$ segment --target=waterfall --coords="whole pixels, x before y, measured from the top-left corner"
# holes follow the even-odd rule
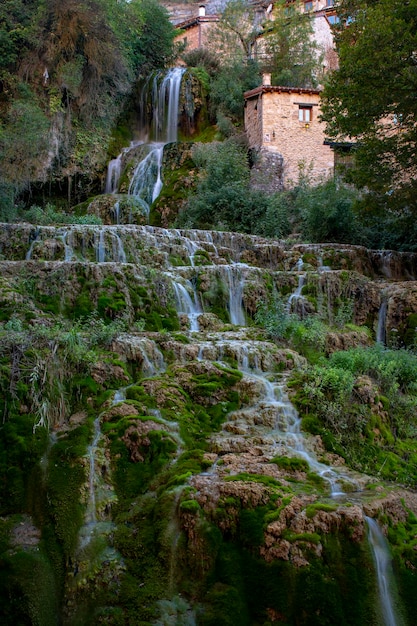
[[[245,277],[242,268],[248,267],[243,264],[236,264],[232,265],[227,265],[219,267],[221,272],[228,285],[228,306],[231,325],[245,326],[246,322],[245,315],[243,308],[243,293],[245,281]]]
[[[103,229],[99,229],[99,230],[96,234],[96,243],[95,241],[96,249],[96,259],[98,263],[106,262],[105,261],[106,251],[104,237],[104,231]]]
[[[167,143],[177,142],[178,131],[179,102],[182,78],[185,72],[185,68],[176,67],[169,70],[164,74],[160,72],[150,76],[144,83],[140,96],[138,116],[140,141],[132,142],[129,148],[124,148],[120,154],[109,162],[108,166],[105,189],[105,193],[114,194],[118,192],[120,178],[126,155],[139,145],[144,144],[145,155],[138,163],[135,168],[129,185],[128,194],[137,200],[143,211],[144,216],[148,219],[151,204],[157,199],[161,191],[163,184],[161,173],[164,147]],[[115,216],[118,224],[120,217],[120,207]]]
[[[169,70],[161,80],[160,72],[154,76],[151,87],[151,119],[146,122],[144,111],[140,112],[143,126],[140,132],[144,133],[149,125],[149,132],[153,140],[149,145],[149,152],[137,166],[130,184],[128,193],[138,199],[142,206],[147,217],[149,216],[150,205],[156,200],[160,193],[163,185],[161,175],[161,170],[164,146],[168,143],[177,142],[178,128],[179,100],[181,83],[185,68],[176,67]],[[145,109],[148,94],[150,87],[150,81],[146,81],[141,96],[141,107]]]
[[[90,542],[93,537],[97,524],[96,497],[96,491],[97,487],[96,458],[99,440],[101,436],[100,415],[94,421],[94,430],[93,439],[87,451],[88,467],[88,497],[87,508],[85,518],[85,523],[80,532],[80,547],[85,548]]]
[[[140,204],[146,217],[149,217],[151,203],[159,196],[162,186],[161,169],[164,146],[163,142],[158,144],[149,144],[149,152],[137,165],[129,186],[128,194],[134,197]]]
[[[179,315],[185,315],[188,317],[190,325],[190,330],[197,333],[199,330],[198,316],[202,313],[201,308],[198,301],[198,297],[190,281],[187,281],[193,293],[194,298],[191,298],[190,293],[184,285],[177,281],[173,281],[173,285],[177,306],[177,311]]]
[[[37,228],[34,232],[31,232],[30,237],[30,245],[25,257],[25,260],[31,260],[32,258],[33,249],[35,245],[39,238],[40,232],[41,231]]]
[[[297,304],[304,301],[304,297],[301,294],[305,281],[305,274],[300,274],[298,277],[298,283],[297,287],[293,293],[289,296],[286,307],[286,312],[289,313],[291,312],[294,305],[297,306]]]
[[[109,162],[108,167],[105,188],[105,194],[113,194],[117,193],[121,173],[123,152],[121,152],[117,157]]]
[[[257,409],[259,415],[265,410],[275,413],[275,428],[270,434],[273,440],[273,448],[277,448],[277,453],[282,445],[293,455],[306,461],[311,471],[317,473],[329,485],[331,498],[346,495],[340,484],[344,482],[349,483],[356,489],[358,485],[348,476],[340,472],[336,472],[332,467],[318,461],[314,452],[308,450],[306,438],[301,431],[301,420],[295,408],[290,401],[285,391],[283,384],[271,382],[266,374],[248,366],[248,356],[246,352],[243,359],[239,364],[239,368],[249,377],[260,382],[264,389],[264,395]]]
[[[388,303],[387,298],[383,296],[380,306],[378,316],[378,320],[376,336],[376,342],[383,345],[386,345],[386,322]]]
[[[393,578],[393,573],[391,563],[391,557],[387,542],[377,522],[372,518],[365,516],[364,518],[368,527],[368,538],[375,564],[377,577],[381,615],[384,626],[399,626],[399,622],[395,612],[392,584]]]

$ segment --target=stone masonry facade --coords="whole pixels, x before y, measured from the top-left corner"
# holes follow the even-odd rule
[[[271,86],[268,75],[266,75],[262,86],[245,93],[245,128],[250,148],[261,153],[267,152],[278,155],[282,158],[282,188],[290,188],[298,182],[301,172],[305,173],[314,184],[333,175],[334,167],[334,154],[330,146],[325,144],[325,125],[319,121],[320,109],[320,90]]]

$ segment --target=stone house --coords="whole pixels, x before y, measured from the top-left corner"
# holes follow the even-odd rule
[[[198,11],[198,15],[178,23],[176,26],[182,32],[175,38],[175,42],[184,45],[184,52],[188,52],[192,50],[199,49],[207,47],[210,30],[219,20],[218,15],[206,15],[206,10],[204,5],[200,5]]]
[[[259,168],[271,177],[271,166],[275,171],[273,175],[279,180],[274,186],[282,189],[291,187],[298,181],[301,169],[312,182],[318,182],[333,175],[334,169],[334,153],[330,145],[325,142],[325,124],[319,121],[320,109],[320,89],[271,86],[270,75],[265,74],[262,85],[244,94],[245,102],[245,128],[250,148],[258,154]]]

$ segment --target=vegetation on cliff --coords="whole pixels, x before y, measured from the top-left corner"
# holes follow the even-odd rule
[[[87,2],[44,0],[8,0],[0,7],[0,64],[2,68],[0,102],[0,211],[3,220],[13,218],[13,200],[24,192],[28,197],[47,182],[54,200],[59,195],[70,205],[84,199],[92,190],[101,191],[101,178],[106,162],[107,150],[116,121],[123,110],[139,75],[164,66],[172,58],[174,30],[164,9],[154,0],[137,0],[130,2],[111,0],[92,0]]]
[[[417,557],[417,457],[416,453],[417,363],[417,258],[415,254],[386,252],[347,244],[415,246],[403,237],[409,212],[403,210],[401,228],[385,229],[397,215],[390,212],[378,227],[356,208],[364,196],[336,180],[311,188],[305,170],[294,190],[273,194],[255,192],[249,181],[253,159],[240,135],[241,91],[257,81],[259,67],[247,58],[253,32],[244,31],[247,6],[239,0],[231,4],[219,28],[241,42],[239,58],[220,59],[207,52],[187,56],[192,76],[200,80],[199,108],[208,96],[216,131],[195,125],[197,139],[224,139],[184,150],[176,143],[165,156],[168,187],[153,207],[151,218],[210,230],[200,232],[132,225],[132,205],[126,204],[123,225],[109,225],[116,195],[79,205],[72,217],[40,199],[23,215],[36,224],[2,224],[0,241],[0,619],[7,625],[219,626],[308,626],[381,624],[375,570],[366,537],[365,515],[377,518],[392,547],[403,624],[414,624]],[[98,190],[108,151],[114,156],[129,140],[129,114],[121,115],[137,75],[170,62],[174,32],[165,12],[152,1],[7,0],[0,8],[0,167],[0,212],[5,222],[15,221],[15,198],[30,200],[50,176],[52,195],[71,204]],[[310,81],[312,69],[289,52],[292,31],[272,33],[274,71],[281,81]]]
[[[367,212],[374,211],[384,220],[385,213],[407,221],[404,230],[404,237],[416,239],[413,218],[416,208],[416,159],[415,154],[417,113],[414,97],[416,81],[416,26],[417,4],[412,0],[408,2],[381,0],[377,2],[357,0],[341,0],[338,4],[340,27],[335,31],[336,45],[339,58],[339,69],[329,75],[323,94],[323,114],[330,136],[337,141],[354,141],[355,147],[354,167],[349,169],[347,176],[358,188],[367,190],[362,205]]]

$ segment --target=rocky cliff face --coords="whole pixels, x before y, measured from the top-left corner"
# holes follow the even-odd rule
[[[388,339],[392,336],[400,345],[408,343],[416,325],[417,297],[417,254],[368,250],[362,247],[336,244],[294,245],[236,233],[172,230],[147,226],[89,226],[37,227],[27,224],[4,224],[0,232],[0,250],[3,280],[5,284],[4,301],[19,299],[18,293],[11,294],[10,288],[29,272],[37,284],[39,294],[67,302],[69,308],[82,294],[82,281],[94,282],[90,293],[91,305],[97,306],[103,281],[111,280],[117,288],[120,309],[132,320],[136,315],[133,292],[144,282],[151,292],[159,288],[159,296],[155,302],[165,307],[169,301],[175,309],[174,282],[178,279],[192,298],[191,282],[197,291],[202,306],[199,315],[210,316],[221,308],[220,319],[228,322],[229,292],[239,288],[245,314],[253,317],[260,301],[266,301],[274,289],[285,298],[295,292],[301,278],[303,282],[300,292],[293,302],[301,314],[319,313],[332,322],[343,302],[352,303],[352,323],[366,325],[372,333],[377,334],[379,313],[383,307],[385,329]],[[341,337],[329,336],[329,351],[339,348],[344,349],[360,338],[346,335]],[[153,271],[159,271],[157,282],[145,276]],[[175,281],[172,277],[173,267],[177,275]]]
[[[42,227],[3,224],[0,230],[0,285],[3,385],[8,404],[4,406],[9,438],[25,420],[38,439],[38,451],[32,450],[32,475],[22,477],[20,501],[16,500],[17,483],[5,477],[9,502],[3,509],[11,568],[22,553],[37,566],[56,603],[41,610],[20,576],[15,583],[35,623],[52,624],[57,610],[65,624],[94,623],[99,614],[109,623],[165,623],[232,624],[273,623],[313,624],[324,610],[332,623],[363,623],[363,615],[373,614],[374,586],[373,566],[367,546],[365,516],[380,518],[388,533],[409,537],[417,512],[415,493],[380,481],[378,468],[363,475],[346,466],[342,456],[327,449],[324,435],[304,433],[287,384],[293,373],[307,367],[306,359],[282,340],[274,341],[254,322],[259,305],[279,295],[287,311],[301,319],[316,315],[330,323],[323,354],[381,341],[388,342],[409,342],[417,313],[417,256],[338,245],[295,245],[239,234],[126,225]],[[388,412],[371,378],[357,378],[354,392],[376,416],[388,421]],[[413,579],[413,542],[401,563],[407,580]],[[40,534],[52,537],[45,548]],[[16,524],[14,514],[26,514]]]

